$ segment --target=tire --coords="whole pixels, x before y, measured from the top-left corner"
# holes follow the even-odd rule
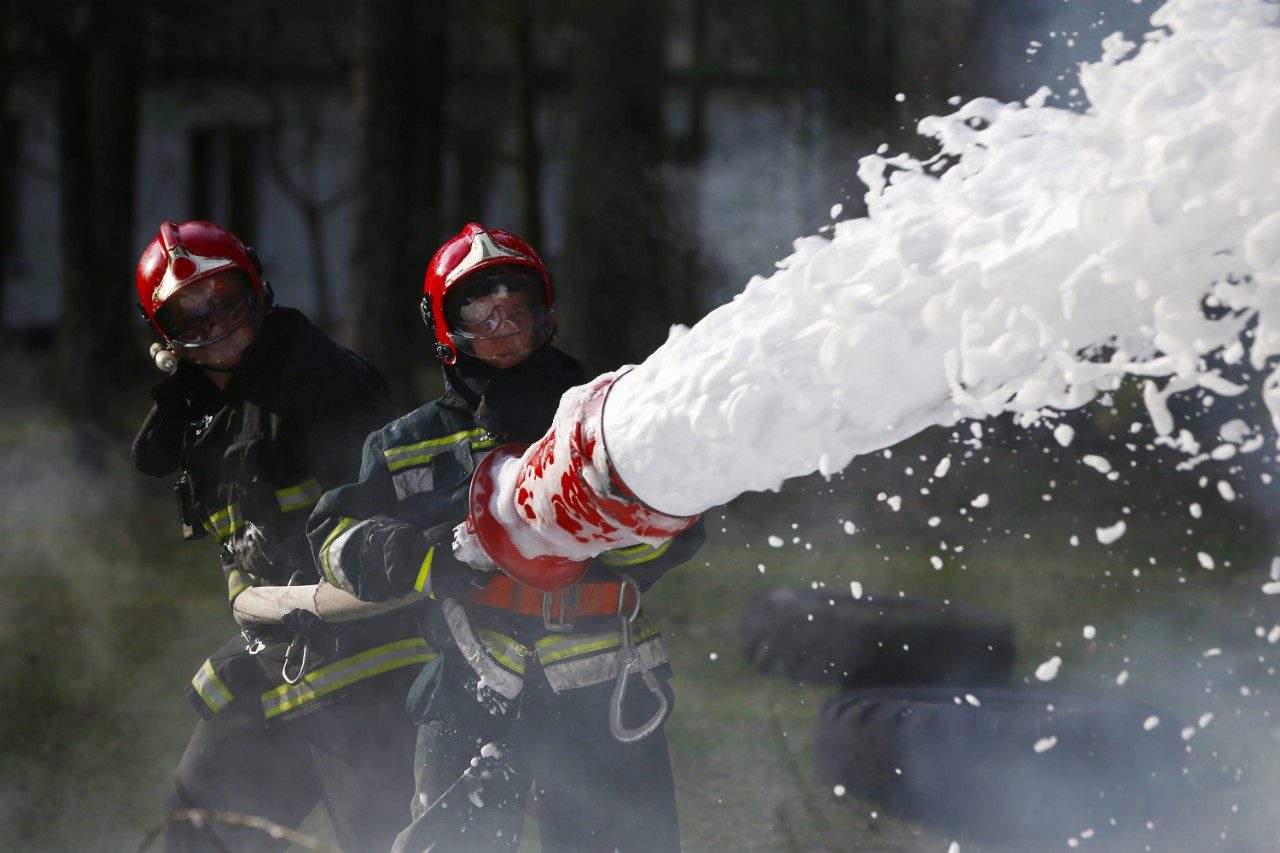
[[[848,590],[780,588],[755,595],[748,604],[742,623],[741,646],[744,656],[762,671],[806,683],[836,683],[848,688],[913,684],[1008,685],[1014,660],[1013,629],[1008,619],[972,607],[922,598],[870,597],[856,600]]]
[[[815,743],[815,771],[820,785],[841,786],[902,816],[990,840],[1033,837],[1062,839],[1091,827],[1099,832],[1140,827],[1148,820],[1161,822],[1176,808],[1184,792],[1182,769],[1185,757],[1178,721],[1143,704],[1029,688],[989,688],[967,691],[981,703],[975,707],[951,688],[909,687],[850,691],[828,699],[820,716]],[[1150,731],[1143,724],[1154,715],[1162,721]],[[1051,747],[1037,752],[1049,737],[1056,739]]]

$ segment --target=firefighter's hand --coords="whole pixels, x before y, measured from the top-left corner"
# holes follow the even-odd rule
[[[483,586],[487,581],[487,572],[493,569],[482,549],[476,562],[459,558],[457,531],[466,525],[441,524],[431,528],[422,535],[428,549],[424,554],[425,573],[420,569],[413,588],[419,591],[426,591],[434,598],[463,598],[469,596],[473,589]],[[428,566],[425,556],[431,554]]]
[[[185,362],[180,362],[176,371],[151,387],[150,396],[155,402],[158,410],[165,418],[184,423],[190,419],[192,410],[192,387],[189,381],[190,366]]]
[[[241,570],[260,578],[270,578],[273,574],[272,569],[275,563],[272,550],[260,527],[249,521],[240,536],[232,538],[227,545],[233,561]]]
[[[333,628],[314,612],[300,608],[295,608],[280,619],[283,624],[287,626],[298,636],[307,641],[323,641],[328,639],[332,636]]]
[[[400,596],[413,592],[426,592],[431,595],[450,596],[465,590],[474,571],[453,557],[453,526],[446,523],[424,530],[417,526],[386,517],[374,524],[366,535],[361,550],[360,578],[352,580],[356,595],[364,601],[381,601],[391,596]]]

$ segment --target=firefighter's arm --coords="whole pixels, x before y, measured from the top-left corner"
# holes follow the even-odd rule
[[[373,433],[365,443],[359,480],[326,493],[317,505],[308,523],[308,537],[320,574],[329,583],[369,602],[422,592],[432,597],[454,594],[468,583],[475,569],[453,557],[454,524],[440,524],[426,529],[389,514],[398,505],[394,487],[385,460],[380,433]]]
[[[180,465],[183,439],[191,416],[191,395],[182,378],[176,374],[164,379],[151,388],[151,396],[154,402],[132,444],[132,459],[137,470],[147,475],[160,477],[173,473]]]
[[[656,545],[641,545],[607,551],[595,558],[600,564],[615,572],[627,575],[636,581],[642,591],[646,591],[665,573],[692,558],[702,546],[706,538],[704,518],[699,518],[694,525],[674,537]]]
[[[351,370],[338,373],[330,371],[311,375],[304,380],[305,393],[297,395],[309,404],[291,420],[294,430],[289,444],[292,470],[298,471],[297,482],[286,481],[274,492],[280,513],[280,526],[272,531],[282,543],[307,539],[309,517],[323,493],[354,480],[362,459],[362,446],[368,437],[390,419],[385,394]]]

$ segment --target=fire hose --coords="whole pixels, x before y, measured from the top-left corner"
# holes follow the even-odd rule
[[[425,593],[414,593],[380,602],[366,602],[326,582],[315,584],[288,586],[266,586],[250,587],[236,596],[231,606],[234,618],[241,627],[250,630],[267,626],[284,624],[286,616],[297,610],[308,611],[325,623],[342,623],[376,616],[417,603],[426,597]]]

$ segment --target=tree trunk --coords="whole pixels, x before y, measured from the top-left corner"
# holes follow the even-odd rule
[[[133,293],[134,251],[132,225],[134,218],[139,82],[136,50],[117,33],[88,31],[67,33],[59,42],[57,69],[57,113],[59,136],[61,248],[62,255],[61,312],[57,352],[58,367],[82,462],[96,465],[104,461],[102,435],[108,423],[110,393],[126,378],[130,359],[138,357],[129,319]]]
[[[519,224],[521,236],[535,248],[542,247],[543,233],[541,214],[541,154],[538,142],[537,125],[537,69],[533,35],[535,0],[517,0],[518,7],[512,25],[513,49],[513,96],[516,119],[516,156],[519,180]]]
[[[103,456],[93,450],[101,426],[102,396],[101,372],[96,359],[106,347],[96,334],[94,308],[98,300],[92,289],[101,285],[92,266],[93,248],[88,223],[92,223],[92,162],[89,140],[89,54],[82,40],[69,38],[59,46],[57,65],[57,114],[58,126],[60,243],[62,274],[60,293],[61,308],[57,347],[57,365],[81,460],[91,464],[100,464]]]
[[[355,73],[355,188],[349,280],[353,346],[381,370],[390,384],[397,408],[416,404],[413,375],[430,350],[417,310],[426,263],[439,240],[438,205],[441,181],[442,106],[445,86],[448,3],[421,4],[406,0],[363,0],[360,7],[359,44]]]
[[[0,340],[3,336],[5,315],[5,292],[9,270],[8,261],[17,249],[11,243],[13,232],[13,220],[19,139],[17,122],[12,118],[10,111],[10,90],[12,86],[12,74],[15,64],[10,58],[11,13],[11,0],[0,0]]]
[[[688,284],[671,276],[672,243],[668,232],[662,168],[664,133],[662,102],[664,4],[647,0],[623,0],[610,4],[584,3],[585,19],[576,72],[577,125],[570,164],[561,296],[557,310],[566,341],[593,372],[640,360],[661,342],[674,313],[671,292]]]
[[[96,50],[90,58],[91,96],[90,143],[93,173],[93,220],[94,250],[96,330],[103,347],[96,358],[113,386],[128,375],[130,364],[136,364],[137,355],[131,346],[135,337],[131,306],[134,302],[134,271],[140,247],[134,244],[139,114],[140,72],[137,52],[129,45],[113,42],[111,47]]]

